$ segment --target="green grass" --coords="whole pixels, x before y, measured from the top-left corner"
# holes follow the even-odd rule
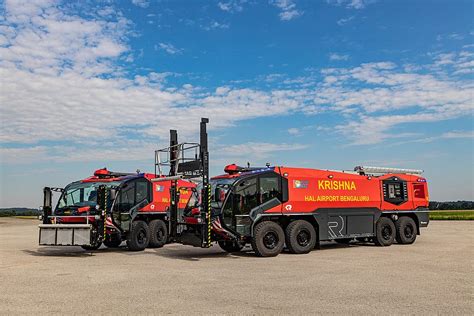
[[[431,211],[429,214],[430,220],[474,220],[474,210],[462,210],[458,211]]]
[[[14,216],[15,218],[24,219],[38,219],[38,216],[30,216],[22,215],[20,216]]]

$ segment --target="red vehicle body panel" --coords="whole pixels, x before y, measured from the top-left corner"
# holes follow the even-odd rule
[[[289,200],[281,206],[281,213],[300,213],[313,212],[317,209],[324,208],[377,208],[381,210],[396,210],[400,211],[407,210],[411,210],[421,207],[428,207],[429,203],[427,185],[426,180],[420,176],[407,174],[386,174],[382,176],[378,176],[362,175],[337,171],[297,168],[280,167],[279,170],[281,175],[288,179]],[[408,200],[400,205],[396,205],[384,201],[383,192],[382,181],[394,177],[407,182],[408,194]],[[415,198],[414,193],[416,188],[421,187],[424,193],[423,197]],[[266,211],[266,213],[277,212],[276,208]]]

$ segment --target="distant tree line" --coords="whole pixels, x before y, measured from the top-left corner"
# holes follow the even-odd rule
[[[38,216],[40,213],[38,209],[26,208],[0,208],[0,217],[17,216]]]
[[[439,202],[433,201],[429,203],[429,209],[432,210],[473,210],[474,208],[474,201],[455,201]]]

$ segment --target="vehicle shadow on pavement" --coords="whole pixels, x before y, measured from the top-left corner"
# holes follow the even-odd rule
[[[26,249],[22,250],[25,254],[33,256],[60,257],[87,257],[94,256],[101,253],[117,253],[129,256],[154,255],[167,258],[189,261],[200,261],[201,259],[214,258],[239,259],[240,258],[257,258],[253,250],[248,246],[243,249],[239,252],[228,253],[223,251],[217,247],[213,247],[206,249],[190,247],[176,247],[171,245],[161,248],[149,249],[137,252],[129,251],[125,245],[117,248],[109,248],[102,246],[99,250],[88,251],[84,250],[79,247],[42,247],[35,250]],[[325,242],[318,246],[312,251],[327,251],[347,248],[366,247],[377,247],[372,243],[361,243],[341,244],[330,242]],[[293,255],[286,248],[282,251],[281,255]]]
[[[26,254],[33,256],[40,256],[63,257],[89,257],[94,255],[96,251],[86,251],[80,248],[72,247],[68,247],[68,249],[63,247],[59,248],[51,247],[46,247],[44,248],[39,248],[36,250],[29,250],[27,249],[21,250]]]
[[[241,257],[255,257],[254,252],[249,248],[245,248],[239,252],[228,253],[219,249],[218,247],[214,247],[207,249],[186,247],[172,248],[165,248],[156,249],[154,252],[155,255],[166,258],[176,259],[188,261],[199,261],[202,259],[215,258],[238,259]]]
[[[376,247],[376,245],[372,243],[366,242],[368,243],[360,242],[353,242],[349,244],[341,244],[330,241],[331,242],[322,242],[320,246],[316,246],[315,251],[324,251],[340,249],[348,248],[369,247]]]

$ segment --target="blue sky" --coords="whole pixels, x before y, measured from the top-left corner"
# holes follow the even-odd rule
[[[210,117],[211,173],[218,174],[227,163],[262,165],[266,163],[327,169],[350,169],[360,164],[424,169],[430,184],[431,200],[474,199],[473,136],[474,9],[472,1],[381,1],[370,0],[280,1],[223,0],[219,1],[90,1],[20,0],[0,2],[0,142],[1,180],[0,207],[40,205],[42,186],[63,186],[72,181],[86,177],[99,167],[122,171],[153,171],[153,150],[167,144],[169,128],[178,128],[182,140],[196,141],[199,117]]]

